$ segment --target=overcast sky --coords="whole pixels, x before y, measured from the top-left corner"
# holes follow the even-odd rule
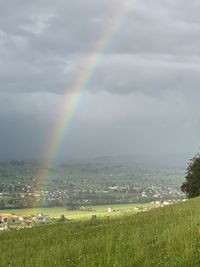
[[[196,0],[191,1],[185,0],[127,0],[129,7],[121,22],[112,34],[106,48],[103,52],[90,81],[84,90],[83,95],[65,135],[58,158],[91,157],[102,155],[139,154],[172,154],[197,153],[200,147],[200,15],[200,2]],[[44,151],[46,142],[49,138],[63,102],[63,96],[77,77],[82,65],[87,59],[94,44],[110,25],[116,13],[121,7],[122,0],[47,0],[0,0],[0,158],[40,158]]]

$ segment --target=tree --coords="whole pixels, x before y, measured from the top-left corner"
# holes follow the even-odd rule
[[[186,181],[182,184],[181,188],[182,192],[186,193],[187,198],[191,198],[195,197],[200,196],[200,154],[197,154],[192,158],[188,164],[188,166],[186,172],[186,177],[185,175]]]
[[[79,210],[79,205],[72,197],[70,198],[69,199],[67,205],[69,211],[72,211]]]

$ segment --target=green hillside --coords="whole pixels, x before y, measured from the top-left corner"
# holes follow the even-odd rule
[[[0,233],[0,266],[21,267],[46,267],[95,266],[122,266],[149,267],[162,266],[177,267],[200,266],[200,235],[197,230],[197,225],[200,221],[200,197],[186,202],[152,210],[152,211],[126,217],[111,219],[81,222],[77,222],[37,227],[30,229],[26,229],[16,232]]]

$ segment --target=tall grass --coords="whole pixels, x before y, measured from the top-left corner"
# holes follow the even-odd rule
[[[200,266],[200,235],[197,231],[197,225],[200,221],[200,199],[198,198],[186,202],[163,208],[159,208],[145,213],[119,218],[102,220],[60,224],[48,226],[36,227],[32,229],[26,229],[16,232],[4,233],[0,234],[0,266],[23,267],[46,267],[95,266],[153,267],[157,266],[168,267],[195,267]]]

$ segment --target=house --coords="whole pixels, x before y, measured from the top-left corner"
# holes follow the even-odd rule
[[[15,214],[0,214],[0,222],[3,222],[9,220],[19,220],[20,218],[21,217]]]
[[[112,213],[112,208],[110,206],[108,209],[109,214],[111,211]]]

